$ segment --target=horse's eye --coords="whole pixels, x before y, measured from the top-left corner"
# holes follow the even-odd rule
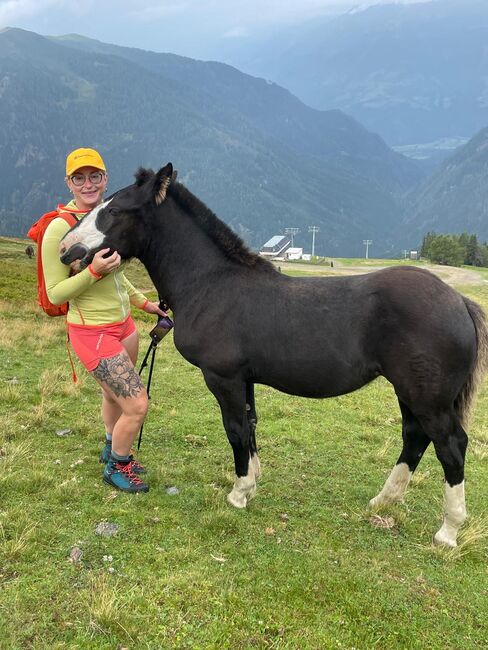
[[[120,212],[118,208],[112,207],[109,208],[109,213],[114,216],[118,216]]]

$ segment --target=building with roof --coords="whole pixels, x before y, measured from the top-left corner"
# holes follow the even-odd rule
[[[289,247],[285,252],[285,256],[284,254],[285,259],[290,260],[298,260],[302,258],[303,252],[303,248],[293,247]]]
[[[267,241],[262,247],[259,252],[259,254],[268,258],[271,259],[279,257],[283,257],[286,251],[291,245],[291,240],[288,236],[282,235],[276,235]]]

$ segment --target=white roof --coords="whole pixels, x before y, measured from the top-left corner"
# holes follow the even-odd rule
[[[274,236],[264,244],[263,248],[268,247],[273,247],[277,245],[284,237],[283,235],[277,235],[279,236]]]

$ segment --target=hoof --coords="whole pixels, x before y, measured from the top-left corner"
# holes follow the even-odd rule
[[[227,499],[230,504],[237,508],[245,508],[249,499],[253,497],[256,491],[256,484],[254,478],[249,476],[236,478],[233,489],[228,495]]]
[[[444,546],[448,548],[457,548],[457,541],[452,538],[447,536],[441,529],[434,536],[433,541],[435,545],[440,546]]]
[[[237,493],[233,490],[228,494],[227,499],[228,503],[236,508],[242,509],[246,508],[247,502],[247,498],[241,494]]]
[[[382,498],[381,499],[379,494],[377,496],[371,499],[370,500],[368,504],[368,508],[373,509],[374,509],[387,504],[388,502]]]
[[[395,504],[404,504],[405,502],[402,497],[395,498],[387,497],[382,497],[378,495],[369,501],[368,506],[371,510],[383,506]]]

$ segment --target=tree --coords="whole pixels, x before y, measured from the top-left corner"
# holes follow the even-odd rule
[[[481,265],[479,264],[480,254],[479,247],[476,235],[471,235],[468,240],[466,247],[465,264],[470,265],[477,266]]]
[[[463,263],[465,264],[469,264],[469,262],[467,262],[468,251],[468,247],[470,239],[470,235],[466,232],[464,232],[456,238],[461,247],[463,252]]]
[[[429,252],[430,246],[437,236],[434,231],[428,231],[424,236],[421,247],[420,252],[420,257],[429,258]]]
[[[488,245],[485,243],[479,246],[479,266],[484,267],[488,267]]]
[[[428,257],[432,262],[445,265],[458,266],[462,266],[464,259],[464,251],[462,246],[459,242],[457,238],[449,235],[440,235],[435,237],[429,246],[429,252]]]

